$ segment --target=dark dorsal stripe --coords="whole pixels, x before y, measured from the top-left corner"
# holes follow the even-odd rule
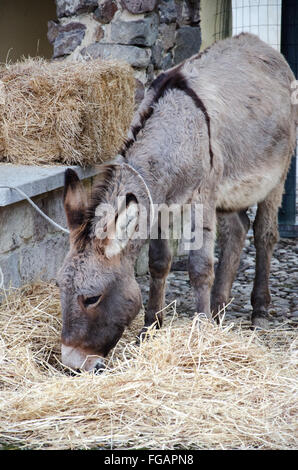
[[[211,167],[213,164],[213,153],[211,143],[210,118],[206,108],[203,102],[190,86],[188,85],[187,80],[180,71],[182,65],[177,67],[169,72],[161,73],[152,83],[149,90],[154,90],[155,93],[151,103],[149,104],[147,109],[142,114],[140,117],[140,123],[138,126],[134,126],[131,130],[133,137],[127,141],[121,153],[125,158],[126,151],[132,146],[136,139],[138,134],[144,127],[146,122],[151,116],[153,112],[153,107],[165,94],[168,90],[175,89],[179,89],[188,95],[194,102],[199,109],[203,112],[206,122],[208,131],[210,159]]]

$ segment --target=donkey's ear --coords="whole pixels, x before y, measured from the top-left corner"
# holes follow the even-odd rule
[[[83,224],[85,216],[85,212],[87,205],[87,194],[85,189],[79,179],[75,171],[71,169],[67,169],[65,172],[64,191],[63,199],[64,201],[64,207],[67,219],[68,226],[70,230],[74,230]]]
[[[107,258],[119,255],[124,249],[127,245],[129,241],[132,237],[135,231],[139,218],[139,209],[137,201],[134,199],[132,199],[117,216],[112,228],[108,230],[109,235],[105,245],[105,254]]]

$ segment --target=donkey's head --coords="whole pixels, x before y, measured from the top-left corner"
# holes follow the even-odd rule
[[[126,327],[138,313],[141,307],[141,293],[134,276],[134,264],[142,241],[133,239],[138,227],[141,206],[148,207],[148,196],[144,187],[138,183],[136,176],[128,165],[115,165],[104,165],[98,182],[94,188],[89,202],[85,189],[74,171],[68,169],[65,175],[64,204],[70,235],[70,250],[58,274],[58,283],[60,290],[63,322],[62,333],[62,362],[71,368],[89,370],[102,367],[102,360],[117,343]]]

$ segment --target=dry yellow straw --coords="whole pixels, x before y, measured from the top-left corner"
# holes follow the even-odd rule
[[[135,82],[132,70],[127,64],[114,61],[91,60],[86,62],[50,61],[39,59],[27,59],[20,63],[0,66],[0,161],[10,162],[16,164],[76,164],[86,166],[105,161],[113,157],[122,146],[133,115]]]
[[[0,362],[1,380],[0,403],[0,442],[19,447],[56,449],[123,448],[172,449],[176,448],[201,449],[291,449],[297,448],[297,368],[296,331],[282,328],[258,334],[223,322],[218,326],[210,323],[200,314],[191,319],[178,319],[173,305],[168,310],[165,325],[159,332],[150,332],[148,340],[137,347],[134,340],[142,324],[142,315],[133,323],[108,359],[108,370],[99,376],[86,373],[70,376],[60,363],[60,350],[59,339],[61,328],[60,307],[57,287],[42,283],[9,292],[0,308]]]

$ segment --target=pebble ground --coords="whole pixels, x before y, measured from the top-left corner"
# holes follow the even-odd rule
[[[270,318],[270,327],[275,328],[286,324],[291,327],[298,327],[298,239],[281,239],[276,246],[272,259],[270,279],[271,303],[269,310]],[[255,250],[252,233],[249,232],[242,255],[237,275],[233,285],[231,295],[232,301],[226,309],[224,321],[233,321],[249,327],[252,309],[250,302],[250,297],[253,283],[255,268]],[[167,305],[176,300],[176,314],[192,318],[195,312],[193,298],[187,270],[187,259],[180,259],[173,262],[172,270],[168,276],[166,298]],[[145,309],[147,303],[149,288],[149,274],[137,277],[141,287]]]

